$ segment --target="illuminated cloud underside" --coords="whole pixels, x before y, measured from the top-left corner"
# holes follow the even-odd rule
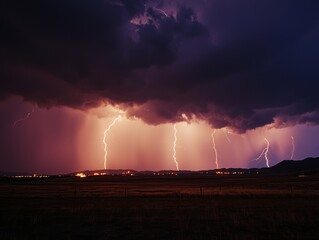
[[[12,128],[12,122],[20,116],[25,116],[32,106],[19,100],[0,104],[0,113],[7,118],[2,119],[2,132],[4,133],[0,139],[3,147],[1,151],[4,160],[1,164],[1,169],[27,171],[43,173],[56,173],[100,169],[104,168],[105,153],[103,140],[105,129],[120,115],[116,109],[102,107],[86,112],[79,111],[68,108],[54,108],[49,110],[39,109],[19,128]],[[229,134],[231,145],[225,136],[225,130],[212,130],[210,126],[201,121],[193,122],[188,123],[182,122],[178,123],[178,138],[176,150],[180,170],[192,170],[215,169],[216,165],[212,142],[211,133],[215,131],[214,137],[216,146],[218,146],[218,160],[222,163],[222,167],[267,167],[263,154],[259,162],[254,160],[266,146],[265,136],[270,143],[269,166],[272,166],[284,159],[290,159],[292,148],[291,135],[295,136],[295,148],[294,159],[302,159],[309,156],[317,156],[319,147],[317,139],[319,131],[318,127],[297,126],[293,128],[274,129],[265,127],[250,131],[242,135]],[[106,138],[108,150],[106,168],[113,169],[159,170],[166,169],[177,170],[173,158],[174,124],[164,124],[156,126],[150,126],[137,119],[127,119],[124,115],[120,122],[112,128]],[[10,113],[11,108],[20,109],[21,114],[14,114]]]

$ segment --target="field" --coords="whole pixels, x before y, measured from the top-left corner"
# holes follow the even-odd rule
[[[74,177],[45,179],[0,179],[0,239],[319,239],[319,177],[277,176],[273,177],[261,176],[218,176],[200,175],[188,176],[152,176],[148,177],[138,176],[104,176],[81,178]]]

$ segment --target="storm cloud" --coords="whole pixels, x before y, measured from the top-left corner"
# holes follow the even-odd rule
[[[31,102],[43,107],[64,106],[75,108],[83,108],[87,102],[104,100],[110,103],[119,105],[127,110],[127,115],[138,117],[151,124],[181,121],[183,112],[190,118],[204,119],[215,128],[228,127],[240,132],[269,124],[279,127],[301,123],[317,124],[319,112],[318,82],[319,28],[318,2],[293,0],[275,1],[230,0],[224,1],[199,1],[97,0],[93,1],[73,0],[64,0],[50,1],[34,0],[23,3],[15,0],[1,1],[1,22],[2,36],[0,41],[1,83],[0,98],[4,99],[11,95],[18,95]]]

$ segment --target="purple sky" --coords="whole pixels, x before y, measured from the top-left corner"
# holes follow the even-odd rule
[[[71,0],[44,1],[38,0],[25,3],[15,0],[1,1],[0,10],[2,35],[0,49],[1,71],[0,105],[1,117],[1,157],[0,170],[39,171],[53,173],[77,170],[84,168],[101,168],[100,161],[104,153],[100,144],[104,129],[117,115],[109,108],[120,109],[124,120],[114,127],[113,131],[119,131],[115,149],[125,145],[125,150],[109,153],[109,167],[144,169],[173,169],[170,149],[173,123],[178,123],[179,134],[178,157],[184,169],[214,169],[210,137],[212,130],[217,128],[216,144],[220,149],[220,159],[226,167],[236,166],[251,167],[256,163],[251,162],[265,146],[264,136],[270,139],[272,165],[290,155],[291,135],[295,137],[296,149],[295,157],[300,159],[309,156],[318,156],[317,125],[319,117],[318,80],[319,3],[315,1],[275,0],[262,1],[242,0],[191,1],[173,0],[152,1],[142,0],[99,0],[93,1]],[[221,137],[226,133],[241,134],[243,141],[233,140],[237,148]],[[12,128],[13,122],[26,116],[35,107],[29,119]],[[155,150],[149,143],[162,146]],[[187,138],[196,139],[196,143],[187,142]],[[86,139],[98,142],[84,144]],[[135,139],[128,140],[127,133]],[[185,116],[190,124],[185,124]],[[256,165],[263,167],[265,162]],[[209,132],[208,137],[203,132]]]

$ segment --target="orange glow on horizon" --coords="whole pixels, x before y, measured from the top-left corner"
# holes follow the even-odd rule
[[[291,144],[287,143],[286,138],[291,136],[291,130],[287,129],[270,129],[265,127],[249,131],[244,134],[236,134],[231,140],[224,135],[233,134],[230,130],[221,134],[216,131],[212,138],[210,133],[211,142],[207,141],[207,135],[210,130],[210,126],[203,122],[196,120],[188,123],[184,122],[172,124],[163,124],[156,126],[150,126],[138,119],[134,118],[129,119],[123,114],[120,126],[112,129],[112,138],[108,138],[108,144],[112,144],[112,151],[107,152],[107,158],[114,159],[114,161],[108,162],[108,169],[119,169],[156,170],[175,169],[179,170],[182,164],[184,170],[195,170],[212,169],[211,162],[212,140],[216,147],[216,140],[219,144],[217,155],[214,149],[213,150],[215,157],[215,166],[219,169],[219,156],[223,159],[223,167],[254,167],[250,161],[259,149],[264,143],[258,140],[260,135],[266,135],[268,140],[272,141],[272,146],[279,158],[285,159],[286,156],[291,154]],[[107,113],[104,108],[93,110],[87,115],[87,120],[78,136],[79,148],[79,154],[81,161],[81,165],[80,169],[100,169],[98,159],[105,158],[105,144],[102,142],[102,147],[97,139],[104,139],[104,134],[100,137],[97,136],[105,132],[104,120],[118,117],[118,111],[109,107]],[[170,141],[171,129],[173,129],[173,143]],[[174,169],[170,162],[173,157]],[[171,148],[174,151],[172,156]]]
[[[194,115],[181,115],[180,122],[155,125],[149,125],[134,116],[127,117],[124,111],[111,106],[102,106],[85,111],[62,107],[55,107],[48,109],[36,108],[36,112],[18,132],[11,127],[13,122],[32,108],[32,104],[24,102],[20,99],[9,100],[9,109],[20,109],[20,114],[3,115],[8,119],[7,130],[8,140],[15,143],[14,147],[22,150],[11,155],[12,159],[16,159],[20,165],[21,172],[37,172],[45,175],[103,169],[102,159],[105,160],[105,155],[103,139],[105,131],[110,123],[121,114],[121,123],[114,126],[105,138],[108,148],[106,165],[108,169],[132,169],[140,171],[149,170],[155,171],[164,170],[176,170],[176,165],[172,158],[175,138],[174,123],[177,131],[175,154],[179,169],[186,170],[211,170],[217,167],[214,157],[214,152],[212,148],[211,127],[205,121],[197,119]],[[264,167],[264,162],[254,160],[265,147],[265,137],[271,145],[269,152],[268,165],[272,166],[283,160],[290,159],[299,160],[309,157],[317,157],[318,142],[315,137],[319,134],[319,127],[303,125],[298,125],[293,127],[277,128],[267,126],[248,131],[242,134],[233,133],[226,127],[220,131],[216,130],[214,137],[218,153],[218,160],[222,159],[222,168],[259,168]],[[30,135],[34,136],[31,142]]]
[[[38,113],[30,123],[36,122],[36,118],[50,112],[61,112],[71,120],[80,119],[73,147],[76,151],[77,163],[73,168],[77,171],[85,169],[92,170],[101,169],[101,158],[106,164],[108,169],[164,170],[179,169],[181,165],[184,170],[198,170],[213,169],[211,161],[212,155],[212,144],[211,127],[203,121],[199,120],[192,116],[192,120],[173,124],[168,123],[155,126],[145,124],[142,120],[135,118],[127,118],[122,110],[110,106],[106,107],[102,106],[85,112],[68,108],[53,108],[52,110],[38,109]],[[291,128],[277,129],[264,127],[248,131],[244,134],[236,134],[232,137],[233,133],[229,131],[216,131],[214,135],[215,147],[218,140],[217,160],[215,157],[215,167],[220,168],[218,159],[223,158],[223,167],[227,168],[232,167],[255,167],[251,161],[259,150],[265,143],[262,137],[266,137],[272,144],[272,155],[271,164],[273,165],[280,159],[290,159],[292,152],[291,136],[296,135]],[[119,111],[123,112],[121,116],[121,124],[117,127],[112,128],[111,138],[107,136],[109,132],[104,132],[111,126],[105,125],[105,121],[112,123],[119,115]],[[105,154],[105,142],[112,150]],[[172,147],[173,149],[173,160],[176,158],[177,164],[172,160]],[[171,137],[173,128],[173,147]],[[105,155],[106,159],[112,159],[112,161],[105,161]],[[186,115],[181,117],[186,120]],[[64,151],[65,147],[59,147]]]

